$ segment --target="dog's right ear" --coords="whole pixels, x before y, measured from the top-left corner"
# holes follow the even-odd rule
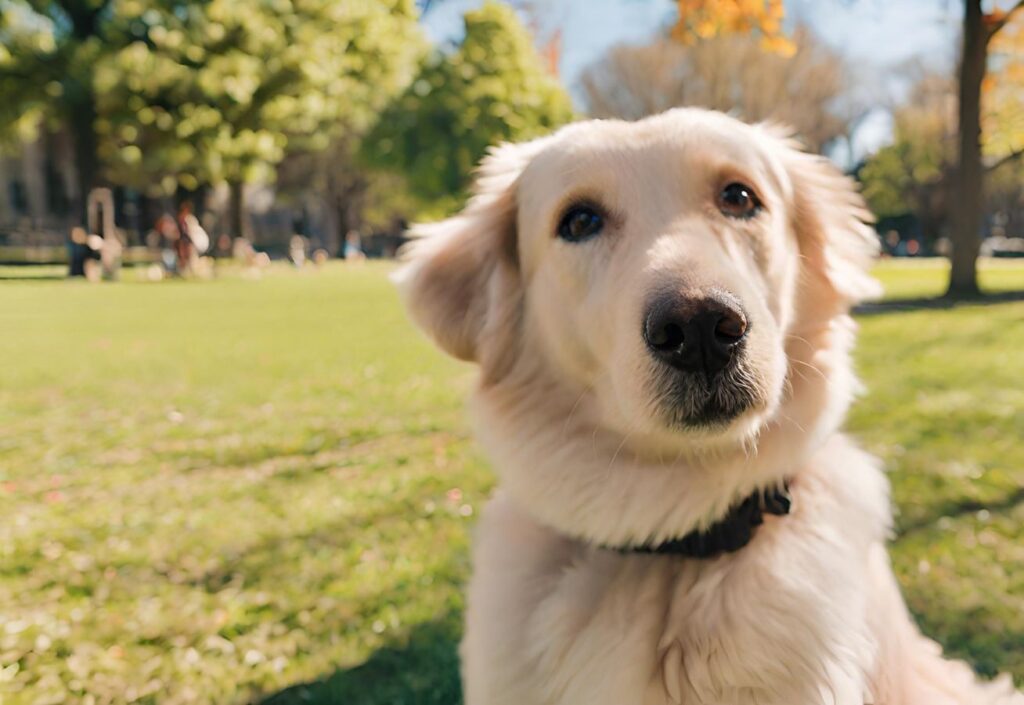
[[[543,139],[518,145],[506,144],[493,150],[483,161],[478,171],[473,196],[462,213],[440,222],[415,226],[411,232],[413,241],[403,249],[402,256],[406,263],[393,276],[413,320],[446,352],[459,359],[481,363],[486,378],[500,375],[514,357],[522,307],[522,289],[519,269],[516,223],[517,206],[516,189],[520,174],[542,145]]]

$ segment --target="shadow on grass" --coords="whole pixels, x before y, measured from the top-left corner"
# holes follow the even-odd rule
[[[963,306],[979,306],[1024,301],[1024,290],[991,293],[975,297],[952,298],[943,296],[918,298],[892,299],[858,305],[854,309],[855,315],[864,316],[923,310],[948,310]]]
[[[901,537],[930,527],[943,518],[955,518],[985,510],[996,513],[1012,509],[1024,501],[1024,486],[995,501],[962,500],[958,502],[954,501],[940,503],[926,516],[900,526],[897,533]]]
[[[459,616],[453,614],[435,622],[426,623],[415,627],[404,641],[379,649],[365,663],[351,668],[341,669],[319,680],[293,686],[257,701],[258,705],[459,705],[462,701],[458,665]]]
[[[911,612],[924,633],[941,644],[946,657],[966,661],[983,678],[990,679],[1004,673],[1014,674],[1015,687],[1024,687],[1024,679],[1021,675],[1024,664],[1024,633],[1010,629],[987,629],[978,625],[991,624],[998,619],[989,608],[964,609],[945,605],[911,605]]]

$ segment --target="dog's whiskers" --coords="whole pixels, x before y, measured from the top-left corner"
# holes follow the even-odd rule
[[[620,453],[636,429],[638,424],[635,421],[630,423],[625,432],[622,439],[618,445],[607,466],[605,476],[610,476],[613,470],[616,461]]]
[[[580,393],[566,418],[562,431],[562,439],[564,440],[568,434],[568,430],[573,417],[584,398],[587,395],[593,391],[594,387],[592,385],[584,388]]]
[[[794,358],[789,361],[792,364],[799,365],[808,368],[818,375],[823,381],[828,381],[826,374],[821,369],[814,365]],[[803,378],[803,374],[799,376]]]

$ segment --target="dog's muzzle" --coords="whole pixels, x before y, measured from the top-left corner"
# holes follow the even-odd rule
[[[671,427],[705,427],[722,425],[739,416],[755,402],[756,393],[743,366],[743,350],[749,329],[749,319],[737,301],[725,292],[714,292],[695,295],[674,292],[660,293],[649,302],[644,318],[642,335],[648,351],[656,363],[653,370],[651,393]]]

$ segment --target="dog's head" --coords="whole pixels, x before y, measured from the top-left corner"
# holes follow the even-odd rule
[[[576,415],[632,453],[701,453],[747,447],[793,410],[796,364],[814,365],[817,342],[874,284],[865,272],[876,244],[862,202],[850,182],[823,159],[802,153],[774,128],[748,125],[718,113],[686,108],[637,122],[595,121],[574,124],[547,138],[496,149],[481,166],[476,195],[461,215],[417,230],[422,238],[397,276],[414,319],[450,354],[482,365],[481,395],[498,397],[515,418],[544,416],[558,424],[559,399],[572,401],[560,414]]]

